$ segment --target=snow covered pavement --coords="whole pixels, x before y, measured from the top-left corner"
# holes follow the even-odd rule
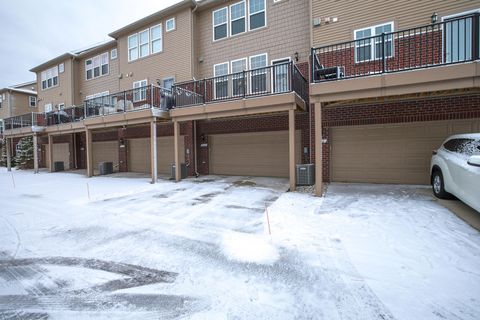
[[[185,180],[179,183],[163,181],[151,186],[146,177],[129,178],[120,176],[87,178],[75,173],[39,173],[14,171],[13,176],[1,167],[0,175],[0,318],[41,319],[99,319],[397,319],[477,319],[480,312],[480,234],[437,203],[424,187],[333,184],[329,187],[325,198],[321,199],[298,193],[285,193],[289,182],[282,179],[228,177],[207,177]],[[269,213],[271,236],[266,225],[265,207]]]

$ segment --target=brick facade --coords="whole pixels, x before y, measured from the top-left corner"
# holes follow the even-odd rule
[[[322,155],[323,169],[323,177],[324,181],[330,181],[330,155],[329,153],[331,140],[329,134],[331,127],[340,126],[367,125],[400,123],[464,119],[480,118],[480,93],[467,95],[451,96],[397,100],[386,102],[363,104],[355,104],[330,107],[326,106],[322,111],[322,138],[328,140],[323,145]]]

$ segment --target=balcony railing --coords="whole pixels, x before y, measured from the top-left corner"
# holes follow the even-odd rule
[[[44,114],[42,113],[30,113],[22,115],[21,115],[8,118],[4,119],[4,129],[6,130],[10,130],[19,128],[39,126],[44,126]]]
[[[174,85],[172,89],[175,97],[175,107],[183,107],[201,104],[248,98],[258,96],[295,92],[306,102],[308,99],[308,82],[296,66],[292,62],[288,62],[267,67],[219,76],[211,78],[180,83]]]
[[[313,48],[311,53],[312,81],[316,82],[368,76],[378,74],[418,69],[472,61],[479,59],[479,13],[446,20],[442,22],[400,31],[392,32],[340,43]]]
[[[59,110],[49,112],[45,113],[44,120],[44,126],[50,126],[76,122],[80,121],[84,119],[84,113],[85,113],[83,104],[82,106],[73,106]]]
[[[85,100],[84,105],[85,106],[84,113],[85,118],[98,116],[102,116],[138,110],[154,108],[158,108],[163,110],[167,110],[173,107],[174,99],[172,92],[170,90],[152,85],[150,85],[113,94],[96,97],[91,99]]]

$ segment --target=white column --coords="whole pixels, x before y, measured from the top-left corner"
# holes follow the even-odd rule
[[[156,122],[154,119],[150,124],[150,135],[151,141],[150,141],[151,163],[151,176],[152,180],[151,183],[154,184],[157,182],[157,129]]]
[[[92,131],[87,129],[86,132],[86,152],[87,172],[87,177],[92,177],[94,172],[93,169],[93,159],[92,140]]]
[[[175,179],[177,182],[180,181],[181,177],[180,158],[180,152],[179,148],[180,142],[179,144],[180,134],[180,125],[178,121],[174,121],[174,143],[175,163]]]

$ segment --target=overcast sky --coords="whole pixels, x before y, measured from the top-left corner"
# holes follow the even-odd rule
[[[79,1],[57,0],[11,0],[2,2],[0,13],[0,88],[36,79],[34,74],[28,70],[65,52],[83,48],[109,39],[108,33],[180,1],[181,0],[83,0]]]

